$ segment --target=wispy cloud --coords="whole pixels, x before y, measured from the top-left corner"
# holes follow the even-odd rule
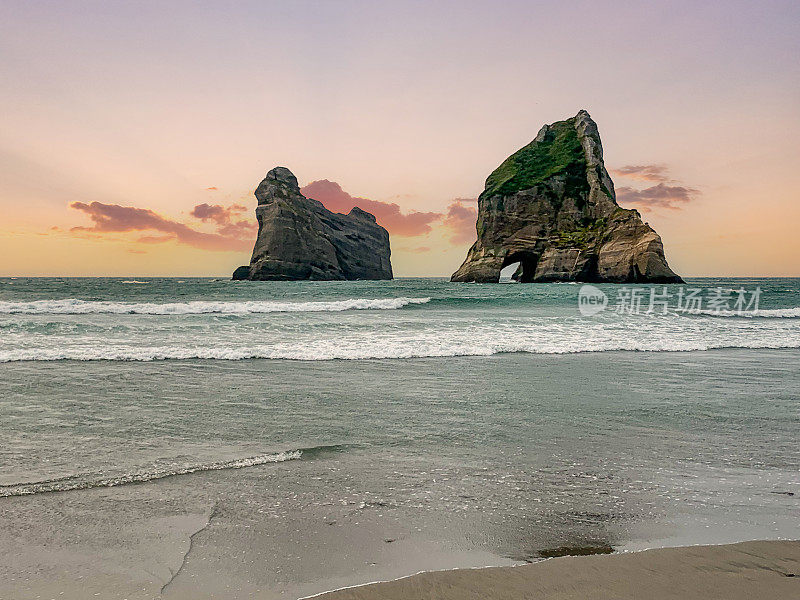
[[[208,233],[197,230],[185,224],[162,216],[149,209],[96,202],[89,203],[73,202],[69,206],[88,215],[93,223],[92,227],[73,227],[71,231],[78,234],[85,233],[98,234],[140,231],[145,232],[159,232],[164,235],[149,235],[141,237],[138,242],[149,244],[155,244],[173,240],[179,243],[206,250],[223,251],[236,251],[247,250],[252,244],[252,239],[244,239],[240,236],[223,233]],[[218,225],[218,232],[225,228]]]
[[[194,217],[204,222],[212,222],[216,224],[218,234],[225,236],[239,238],[246,238],[257,229],[256,222],[251,218],[241,218],[243,213],[247,213],[247,207],[239,204],[234,204],[228,207],[220,205],[211,205],[204,203],[195,206],[190,214]]]
[[[695,189],[682,186],[669,186],[663,183],[641,190],[637,190],[629,187],[621,187],[616,189],[617,200],[621,204],[633,205],[646,210],[656,207],[674,210],[679,210],[683,204],[690,202],[700,192]]]
[[[232,216],[248,211],[246,207],[242,205],[236,204],[226,207],[219,205],[210,205],[205,202],[194,207],[190,214],[196,218],[205,221],[211,220],[219,223],[222,222],[226,223],[231,221]]]
[[[638,189],[626,186],[616,188],[617,201],[622,204],[632,205],[647,211],[656,208],[664,208],[672,210],[680,210],[682,206],[692,201],[700,192],[696,189],[682,185],[677,181],[670,178],[668,168],[661,164],[647,164],[643,165],[628,165],[610,171],[614,175],[634,181],[657,182],[657,184],[643,189]]]
[[[627,165],[610,171],[613,175],[634,180],[656,182],[665,182],[669,181],[668,173],[668,169],[665,165],[653,164],[647,165]]]
[[[248,208],[240,204],[224,205],[204,203],[195,205],[189,214],[197,224],[184,223],[158,214],[151,209],[98,202],[71,202],[70,207],[87,215],[92,222],[91,226],[72,227],[70,234],[112,239],[111,234],[142,232],[136,241],[145,245],[160,244],[171,241],[201,249],[216,251],[241,251],[251,249],[257,227],[256,221],[246,215]],[[327,180],[319,180],[309,184],[301,190],[305,196],[321,201],[329,210],[346,214],[356,206],[375,215],[376,219],[394,236],[409,237],[421,236],[432,232],[435,225],[445,233],[445,239],[454,244],[468,243],[475,240],[476,200],[460,198],[453,200],[444,212],[403,212],[398,204],[351,196],[338,183]],[[417,253],[430,252],[430,246],[419,246],[407,250]],[[214,232],[202,231],[203,225],[212,227]]]

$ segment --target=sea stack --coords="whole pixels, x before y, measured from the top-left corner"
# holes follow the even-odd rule
[[[521,282],[549,282],[566,281],[632,283],[682,283],[682,279],[668,267],[660,236],[642,220],[638,211],[621,208],[617,203],[613,183],[603,163],[603,152],[597,126],[585,110],[581,110],[575,117],[543,126],[533,141],[509,157],[487,178],[485,188],[478,200],[477,239],[463,264],[450,278],[457,282],[498,282],[501,269],[519,262],[514,278]]]
[[[347,215],[331,212],[320,202],[303,196],[295,176],[286,167],[276,167],[267,173],[255,192],[258,203],[256,212],[259,228],[250,264],[236,269],[233,274],[233,280],[379,280],[392,279],[389,238],[388,232],[377,223],[373,215],[355,207]]]

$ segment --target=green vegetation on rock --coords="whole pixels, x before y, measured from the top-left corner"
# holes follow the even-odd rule
[[[607,221],[605,218],[600,218],[581,227],[568,231],[556,231],[554,236],[553,243],[556,247],[563,248],[585,248],[592,242],[603,236]]]
[[[532,142],[510,156],[487,178],[486,188],[480,197],[490,197],[496,195],[510,195],[522,190],[531,189],[555,176],[563,176],[566,196],[579,200],[590,191],[586,176],[586,158],[575,127],[575,117],[564,121],[557,122],[548,127],[543,140]]]
[[[643,221],[637,210],[620,208],[616,202],[613,184],[603,162],[602,146],[597,125],[584,109],[574,117],[543,126],[532,142],[510,156],[487,178],[485,190],[479,197],[477,223],[478,238],[470,249],[464,262],[450,280],[457,282],[495,283],[499,281],[502,269],[512,262],[521,263],[514,278],[521,282],[577,281],[619,283],[682,283],[682,279],[671,270],[664,255],[662,242],[656,232]],[[554,548],[544,552],[567,552],[573,549]]]

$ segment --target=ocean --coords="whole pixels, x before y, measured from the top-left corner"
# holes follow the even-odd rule
[[[690,279],[685,286],[596,286],[588,291],[606,303],[593,315],[579,309],[580,284],[453,284],[441,279],[399,279],[389,282],[238,282],[208,278],[2,278],[0,282],[0,549],[0,599],[68,590],[66,597],[142,598],[187,597],[290,598],[427,569],[526,562],[553,548],[585,546],[623,550],[662,546],[800,537],[797,502],[800,498],[800,279]],[[697,289],[704,302],[676,310]]]

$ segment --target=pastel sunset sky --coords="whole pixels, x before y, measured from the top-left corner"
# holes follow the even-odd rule
[[[229,275],[236,266],[248,263],[255,235],[253,190],[272,166],[290,167],[308,195],[341,212],[359,204],[390,231],[395,275],[449,275],[459,266],[474,237],[475,201],[488,174],[510,154],[530,141],[543,124],[571,117],[584,107],[597,122],[620,205],[637,208],[662,237],[671,267],[682,275],[800,275],[800,3],[794,1],[731,2],[350,2],[0,1],[0,275]]]

